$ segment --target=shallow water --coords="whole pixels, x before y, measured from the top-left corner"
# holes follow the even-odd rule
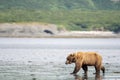
[[[92,39],[88,38],[78,39],[80,38],[74,39],[75,38],[70,39],[58,38],[60,39],[48,38],[47,39],[43,38],[39,39],[39,38],[0,38],[0,80],[84,80],[87,78],[83,76],[83,70],[81,69],[78,74],[77,76],[70,75],[74,68],[74,64],[69,65],[65,65],[66,56],[70,53],[72,52],[83,51],[94,51],[100,53],[103,57],[103,63],[106,69],[106,72],[104,77],[102,74],[102,72],[99,80],[120,80],[120,42],[119,44],[120,39],[119,38],[99,39]],[[88,75],[87,80],[95,80],[95,76],[93,73],[95,72],[94,67],[89,67]]]

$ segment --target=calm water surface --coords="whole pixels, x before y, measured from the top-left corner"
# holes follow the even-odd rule
[[[61,38],[57,39],[57,38],[14,38],[0,38],[0,80],[85,80],[83,74],[83,70],[81,69],[78,74],[77,76],[70,75],[74,68],[74,64],[69,65],[65,65],[66,56],[70,53],[80,51],[94,51],[100,53],[103,57],[103,63],[106,68],[106,73],[104,77],[101,72],[101,78],[100,76],[99,80],[120,80],[120,38],[111,38],[107,39],[103,38],[96,39],[86,38],[78,39],[80,38],[74,39],[76,38],[68,38],[70,39]],[[95,80],[95,76],[93,73],[95,72],[94,67],[89,67],[88,76],[87,80]]]

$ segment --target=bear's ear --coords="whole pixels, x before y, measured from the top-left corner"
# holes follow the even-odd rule
[[[70,54],[70,56],[74,56],[74,54]]]
[[[71,54],[69,55],[73,57],[75,56],[75,53],[73,53]]]

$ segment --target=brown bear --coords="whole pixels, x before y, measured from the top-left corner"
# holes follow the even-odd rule
[[[88,67],[86,66],[94,66],[96,71],[96,74],[100,75],[98,74],[100,74],[100,70],[102,70],[103,74],[105,73],[105,69],[103,65],[102,67],[102,59],[101,55],[97,54],[99,53],[93,52],[77,52],[72,54],[71,55],[70,53],[66,59],[66,64],[68,64],[75,63],[75,67],[73,72],[70,74],[76,74],[80,69],[81,68],[84,70],[85,74],[86,75],[87,75]]]

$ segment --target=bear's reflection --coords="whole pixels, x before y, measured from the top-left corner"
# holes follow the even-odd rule
[[[102,80],[102,76],[98,75],[95,75],[95,77],[88,77],[87,75],[83,75],[82,77],[78,75],[74,75],[75,79],[76,80]]]

